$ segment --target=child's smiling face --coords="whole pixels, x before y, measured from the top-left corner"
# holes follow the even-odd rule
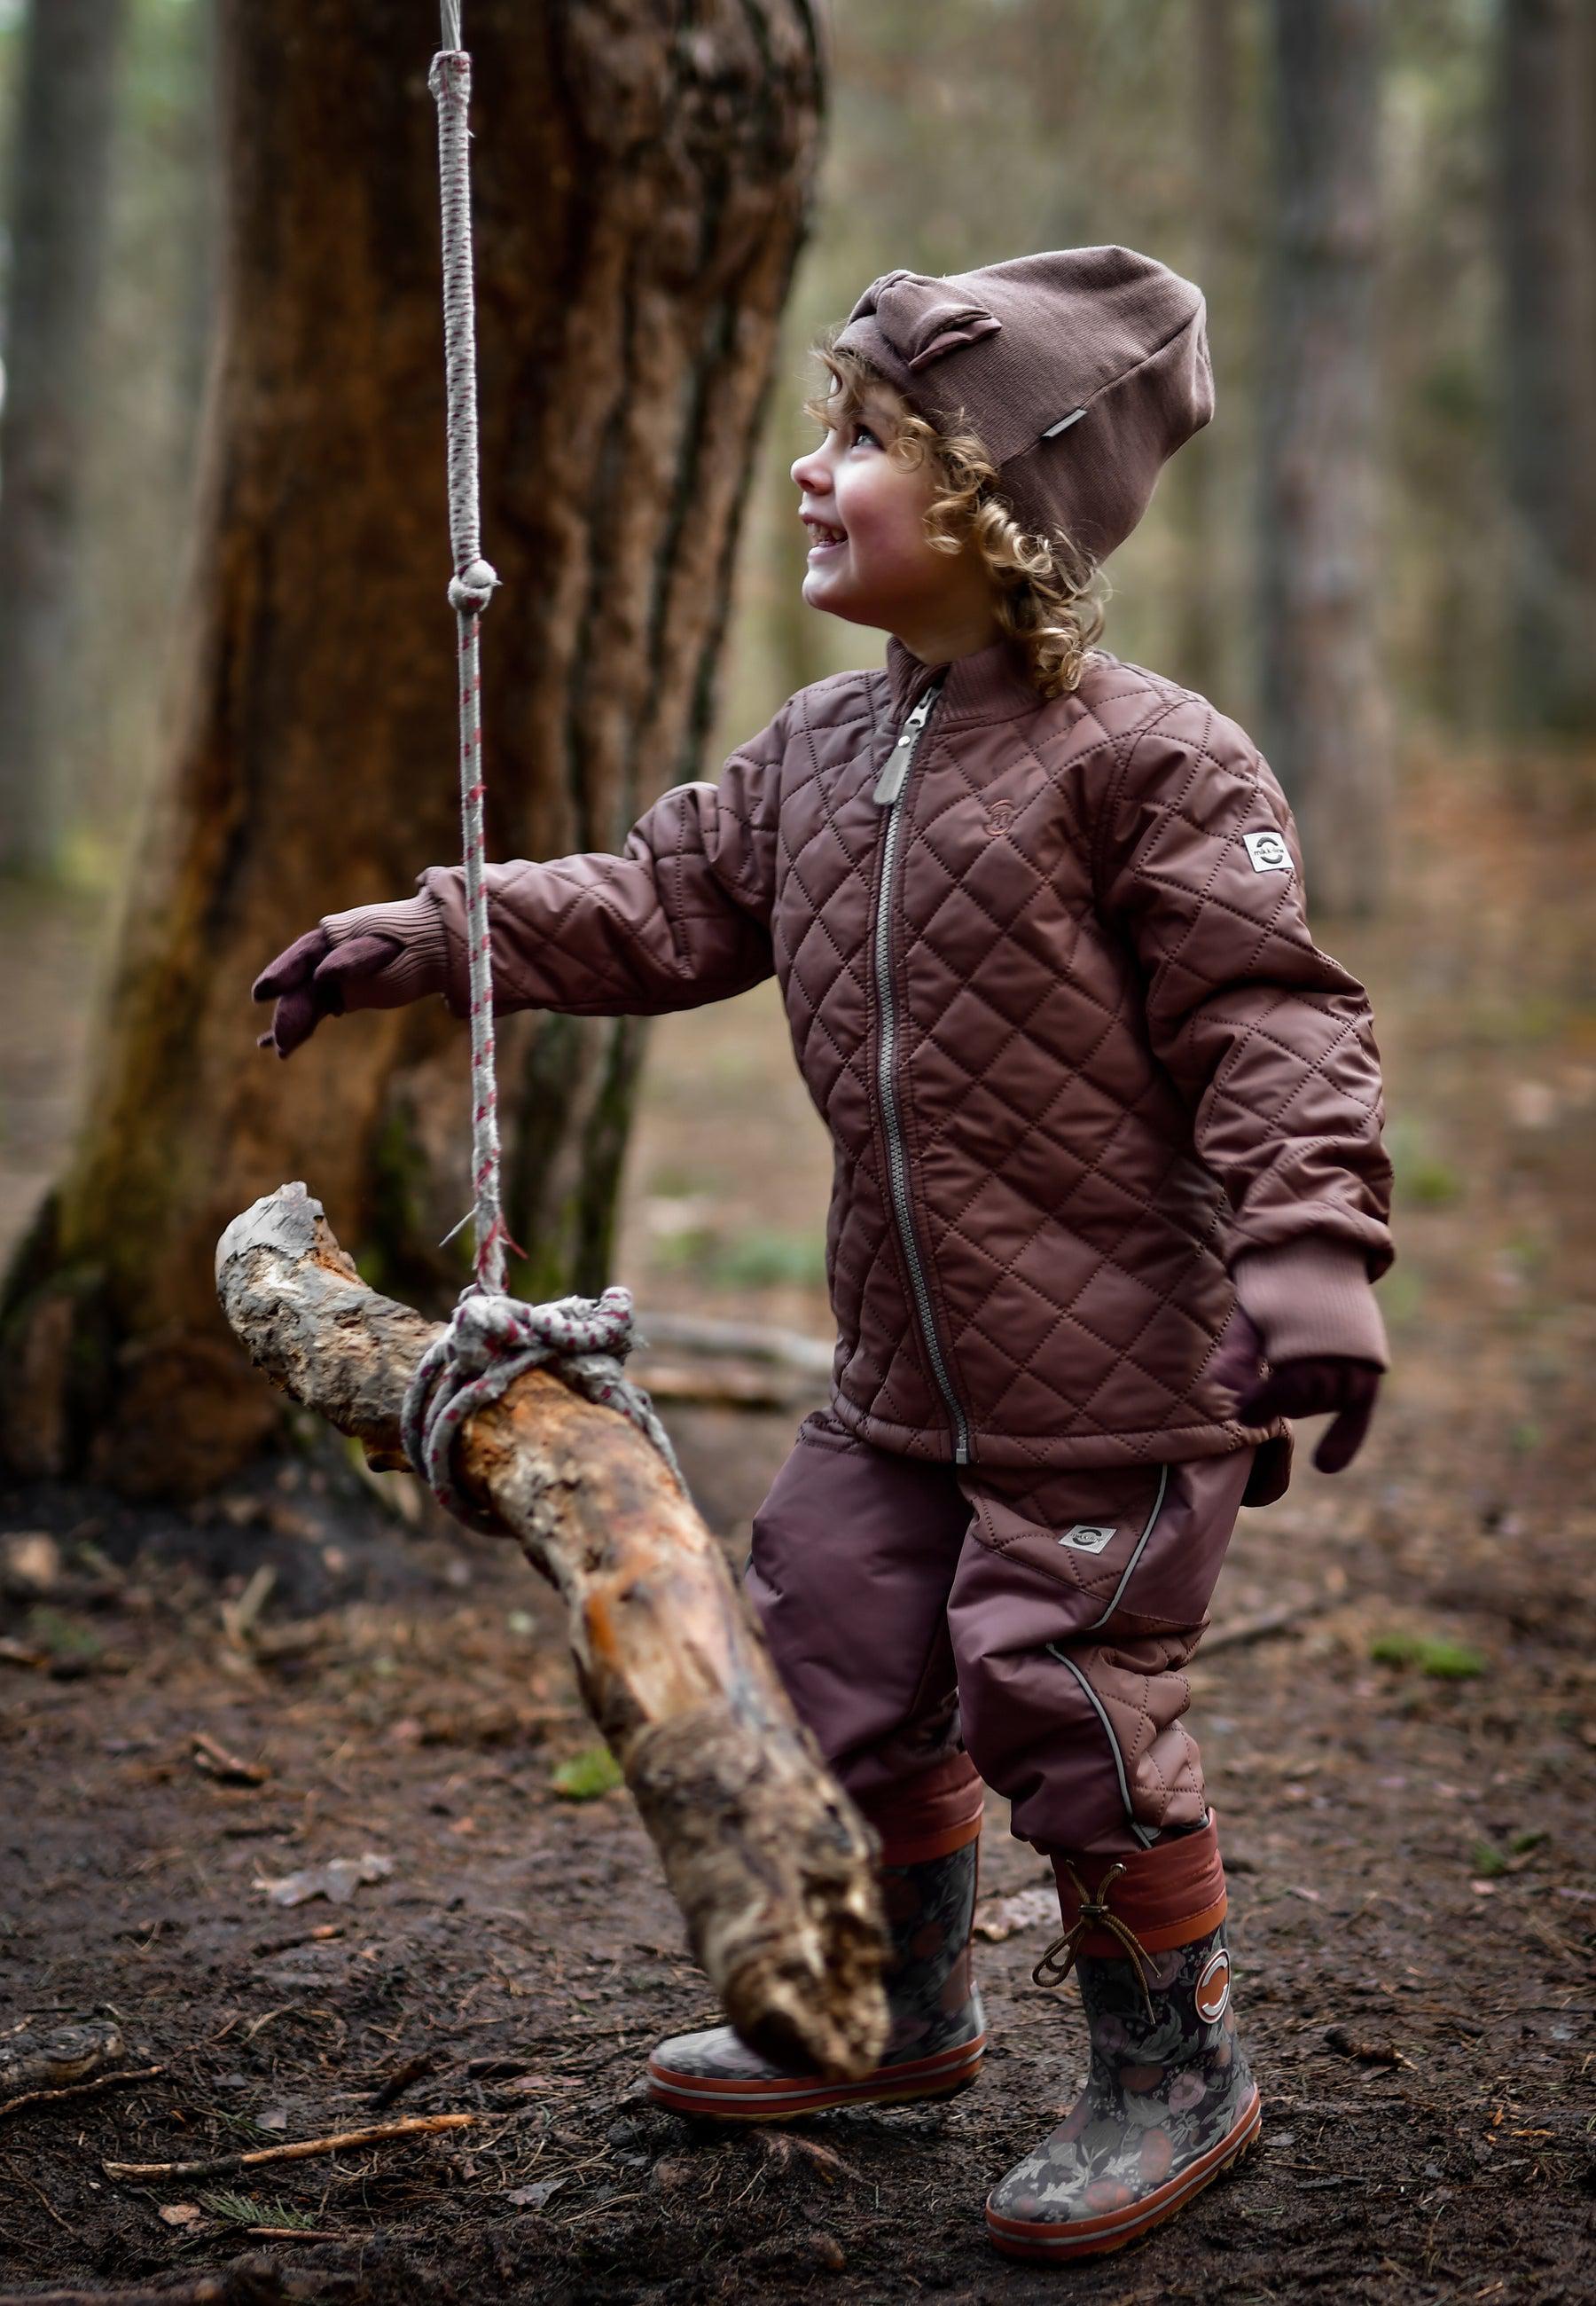
[[[973,549],[954,554],[932,546],[924,519],[938,491],[930,458],[908,465],[889,453],[905,403],[883,382],[858,400],[834,385],[827,410],[832,418],[823,441],[791,466],[791,476],[800,493],[799,515],[812,539],[802,590],[807,604],[843,619],[893,632],[924,662],[935,662],[972,653],[997,636],[991,579]]]

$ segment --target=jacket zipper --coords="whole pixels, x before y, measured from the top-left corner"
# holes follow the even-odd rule
[[[925,1266],[917,1239],[909,1183],[908,1160],[894,1077],[898,1038],[897,1010],[891,972],[892,898],[902,819],[900,805],[918,746],[942,687],[935,680],[909,714],[873,788],[873,800],[886,812],[873,943],[877,995],[881,1019],[877,1073],[888,1153],[890,1190],[894,1217],[928,1357],[952,1422],[955,1465],[970,1463],[969,1426],[952,1380],[937,1329]]]

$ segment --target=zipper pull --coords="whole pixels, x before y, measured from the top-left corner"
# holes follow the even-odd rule
[[[892,749],[882,767],[873,790],[872,799],[878,807],[890,807],[899,800],[915,752],[917,742],[935,702],[939,684],[934,684],[917,704],[904,723]]]

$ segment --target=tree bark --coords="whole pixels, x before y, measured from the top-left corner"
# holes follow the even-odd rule
[[[1575,738],[1596,733],[1596,228],[1592,222],[1587,139],[1595,119],[1589,82],[1596,48],[1577,0],[1502,0],[1498,46],[1503,462],[1507,491],[1511,644],[1505,686],[1509,723],[1519,730]]]
[[[621,1767],[687,1923],[691,1945],[742,2037],[781,2062],[849,2076],[869,2071],[885,2045],[879,1921],[866,1832],[798,1724],[713,1541],[659,1453],[626,1417],[585,1400],[548,1371],[532,1371],[462,1427],[454,1450],[457,1476],[473,1501],[493,1511],[568,1603],[572,1649],[585,1704]],[[367,1289],[329,1232],[319,1204],[297,1183],[261,1200],[228,1226],[216,1251],[217,1287],[230,1326],[272,1381],[363,1442],[375,1464],[404,1463],[399,1427],[405,1387],[437,1329],[422,1316]]]
[[[1300,822],[1311,889],[1324,907],[1346,915],[1377,912],[1384,894],[1390,791],[1390,725],[1378,642],[1377,279],[1380,0],[1271,0],[1276,149],[1274,198],[1260,373],[1259,686],[1262,741]]]
[[[75,694],[71,658],[77,598],[74,578],[81,547],[77,519],[94,364],[92,343],[106,243],[115,92],[124,0],[34,0],[25,27],[11,209],[12,273],[4,318],[5,395],[0,423],[0,871],[34,875],[54,867],[65,821],[69,764],[63,735]]]
[[[435,110],[425,88],[434,19],[422,8],[406,36],[386,0],[232,0],[223,14],[224,157],[229,175],[220,358],[207,431],[196,572],[183,631],[171,769],[135,885],[102,1049],[77,1150],[11,1275],[0,1447],[21,1471],[55,1473],[80,1465],[133,1493],[198,1493],[260,1445],[278,1411],[221,1331],[209,1282],[210,1245],[231,1213],[286,1174],[311,1174],[368,1273],[440,1310],[465,1277],[466,1243],[433,1247],[469,1204],[465,1036],[439,1005],[333,1022],[284,1071],[254,1048],[249,981],[269,956],[327,910],[409,892],[420,868],[459,854],[444,461]],[[807,214],[822,83],[811,0],[707,0],[689,21],[638,0],[585,0],[556,9],[473,0],[474,128],[485,549],[504,581],[483,634],[490,853],[541,857],[618,844],[649,799],[700,769],[738,518],[780,314]],[[602,1287],[642,1034],[634,1021],[507,1019],[499,1040],[510,1228],[532,1253],[511,1284],[535,1296]]]
[[[1236,0],[1193,0],[1183,31],[1189,43],[1193,277],[1207,296],[1219,422],[1198,436],[1174,461],[1163,484],[1170,492],[1183,565],[1174,618],[1175,676],[1212,696],[1225,710],[1239,713],[1235,602],[1240,593],[1236,525],[1229,516],[1240,474],[1238,453],[1246,434],[1227,413],[1238,369],[1224,323],[1243,303],[1235,279],[1247,243],[1250,196],[1242,89],[1241,31]]]

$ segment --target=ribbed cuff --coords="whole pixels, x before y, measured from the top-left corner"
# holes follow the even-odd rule
[[[392,996],[390,1006],[442,989],[447,977],[448,944],[441,908],[426,891],[413,898],[363,906],[323,917],[321,924],[335,948],[366,935],[382,935],[396,939],[400,950],[374,977],[380,977],[385,997]],[[348,1006],[360,1006],[356,987],[348,987]]]
[[[1267,1359],[1276,1368],[1291,1360],[1323,1355],[1354,1358],[1388,1368],[1389,1352],[1382,1317],[1369,1279],[1365,1254],[1353,1245],[1311,1235],[1295,1243],[1247,1252],[1237,1259],[1232,1276],[1239,1302],[1262,1335]]]

